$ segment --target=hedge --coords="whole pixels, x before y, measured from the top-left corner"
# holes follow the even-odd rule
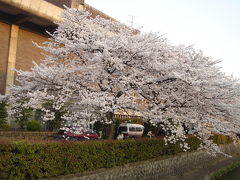
[[[227,144],[233,142],[233,139],[232,141],[231,137],[225,135],[219,134],[214,134],[216,135],[212,136],[213,142],[219,145]]]
[[[7,123],[7,116],[8,118],[6,103],[2,101],[2,103],[0,100],[0,130],[5,130],[9,129],[9,127]]]
[[[26,127],[27,125],[27,130],[30,131],[40,131],[42,129],[41,124],[39,121],[35,120],[30,120],[32,121],[27,122]]]
[[[236,169],[240,167],[240,161],[239,161],[237,162],[236,162],[225,167],[224,167],[210,175],[210,180],[219,180],[220,178],[223,179],[222,177],[226,175],[227,177],[229,172],[229,175],[232,171],[236,171]],[[226,180],[226,177],[225,178]]]
[[[165,145],[164,140],[159,138],[155,138],[151,139],[126,140],[110,141],[79,142],[70,142],[66,143],[56,142],[39,143],[27,142],[19,142],[0,144],[0,179],[36,179],[76,173],[94,170],[102,168],[107,168],[122,165],[128,163],[145,160],[166,155],[173,155],[182,152],[179,143]],[[199,147],[200,141],[197,137],[189,137],[187,140],[192,150],[196,150]]]

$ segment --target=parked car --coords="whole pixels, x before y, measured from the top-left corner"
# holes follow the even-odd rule
[[[145,126],[138,124],[123,123],[119,125],[118,130],[118,135],[121,134],[123,134],[124,139],[129,138],[138,138],[142,137],[144,131],[144,127]]]
[[[58,130],[58,135],[65,136],[66,138],[70,138],[73,139],[73,138],[77,140],[94,140],[99,139],[99,137],[97,133],[90,129],[88,130],[82,130],[82,128],[76,127],[62,127],[64,128],[60,128],[59,132]]]
[[[59,141],[63,142],[68,141],[81,141],[86,139],[80,139],[73,137],[62,135],[54,135],[52,136],[48,136],[44,138],[44,140],[51,141]]]

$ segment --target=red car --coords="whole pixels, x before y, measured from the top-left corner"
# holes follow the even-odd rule
[[[63,137],[63,135],[67,137],[73,138],[81,140],[94,140],[99,139],[99,137],[97,133],[89,129],[90,130],[87,130],[83,131],[83,130],[77,127],[64,127],[59,130],[58,135],[62,135]]]

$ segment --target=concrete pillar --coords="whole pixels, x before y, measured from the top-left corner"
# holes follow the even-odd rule
[[[81,9],[84,8],[84,0],[71,0],[71,8]]]
[[[14,69],[15,69],[16,60],[17,46],[18,38],[19,26],[15,25],[11,25],[10,39],[9,43],[8,60],[7,66],[6,81],[6,85],[5,94],[8,94],[9,92],[8,87],[14,84],[14,77],[15,73]]]

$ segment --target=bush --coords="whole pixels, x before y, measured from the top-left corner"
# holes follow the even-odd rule
[[[0,179],[36,179],[56,176],[77,173],[87,171],[96,170],[102,168],[107,168],[122,165],[128,163],[135,162],[168,155],[173,155],[182,152],[179,143],[165,145],[163,138],[151,138],[153,139],[143,138],[145,139],[129,140],[107,141],[81,142],[73,142],[63,143],[59,142],[37,143],[24,142],[10,143],[6,144],[6,143],[1,144],[0,149]],[[188,137],[187,141],[192,151],[197,149],[201,142],[197,137],[191,136],[193,137]]]
[[[119,124],[122,123],[128,123],[139,124],[143,125],[144,123],[143,119],[141,118],[114,118],[115,120],[119,122]]]
[[[5,123],[1,125],[0,128],[1,131],[10,131],[11,129],[10,125],[6,123]]]
[[[20,112],[15,116],[15,122],[19,125],[22,130],[24,130],[25,129],[28,122],[29,122],[30,118],[32,118],[33,112],[34,111],[30,108],[22,108]]]
[[[171,144],[164,146],[164,139],[154,138],[152,139],[126,140],[112,141],[103,141],[79,143],[70,142],[72,143],[36,143],[22,142],[3,144],[0,147],[0,179],[35,179],[63,175],[88,171],[122,165],[127,163],[145,160],[165,155],[171,155],[182,152],[178,144]],[[196,137],[191,137],[187,140],[199,146],[200,142]],[[197,146],[192,147],[196,150]]]
[[[41,126],[40,122],[36,120],[31,120],[33,121],[29,121],[27,124],[27,130],[30,131],[40,131],[41,130]]]
[[[8,115],[7,113],[6,104],[3,100],[2,103],[0,100],[0,129],[5,130],[6,128],[7,127],[8,127],[7,123],[7,119],[6,119]]]
[[[233,139],[232,141],[231,137],[225,135],[219,134],[214,134],[214,136],[212,138],[214,143],[215,143],[219,145],[226,144],[233,142]]]

